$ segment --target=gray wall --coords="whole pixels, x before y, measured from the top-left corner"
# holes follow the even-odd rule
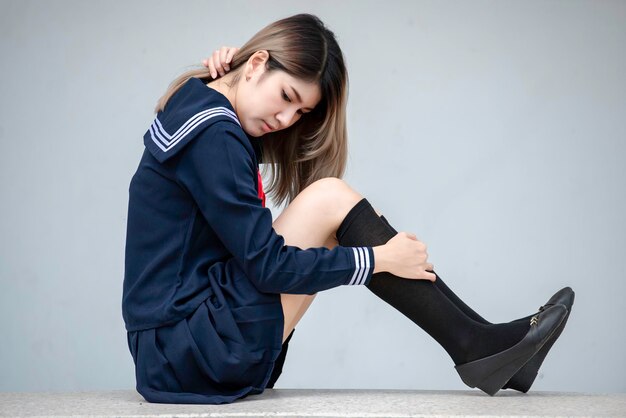
[[[471,306],[492,322],[507,321],[533,313],[553,292],[568,284],[576,290],[576,301],[568,326],[548,357],[533,388],[539,390],[626,392],[626,303],[626,271],[623,254],[626,249],[626,169],[624,163],[626,147],[626,3],[622,1],[420,1],[388,2],[196,1],[1,1],[0,25],[0,183],[2,200],[0,222],[0,385],[2,391],[132,388],[134,377],[120,310],[128,184],[143,151],[142,137],[153,117],[152,106],[173,78],[221,45],[240,45],[268,22],[302,11],[318,14],[337,34],[350,70],[349,129],[352,147],[346,180],[364,195],[400,230],[413,232],[429,245],[431,259],[446,282]],[[362,288],[343,287],[320,294],[296,331],[280,387],[351,388],[464,389],[447,354],[429,336]]]

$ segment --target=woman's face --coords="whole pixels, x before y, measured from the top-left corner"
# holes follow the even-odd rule
[[[304,81],[289,75],[283,71],[275,70],[269,72],[265,70],[265,59],[255,67],[246,69],[240,80],[236,95],[236,112],[245,132],[254,137],[258,137],[270,132],[286,129],[295,123],[305,114],[313,110],[322,97],[318,84]]]

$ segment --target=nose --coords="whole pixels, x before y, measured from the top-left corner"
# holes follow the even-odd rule
[[[298,116],[297,109],[285,109],[276,115],[276,120],[280,123],[278,129],[284,129],[290,126],[297,121]]]

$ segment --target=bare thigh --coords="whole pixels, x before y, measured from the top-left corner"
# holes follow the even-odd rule
[[[337,245],[336,231],[351,208],[364,197],[348,186],[344,181],[334,178],[325,178],[315,182],[301,192],[289,205],[274,222],[273,226],[277,233],[284,237],[286,245],[296,246],[303,249],[318,247],[326,247],[330,249]],[[283,343],[295,327],[313,301],[315,294],[308,295],[281,294],[281,300],[285,322],[283,337]]]

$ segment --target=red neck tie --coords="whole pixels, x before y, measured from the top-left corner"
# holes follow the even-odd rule
[[[265,207],[266,197],[265,199],[265,194],[263,188],[262,179],[261,174],[259,169],[258,172],[258,195],[259,197],[262,201],[262,206]]]

